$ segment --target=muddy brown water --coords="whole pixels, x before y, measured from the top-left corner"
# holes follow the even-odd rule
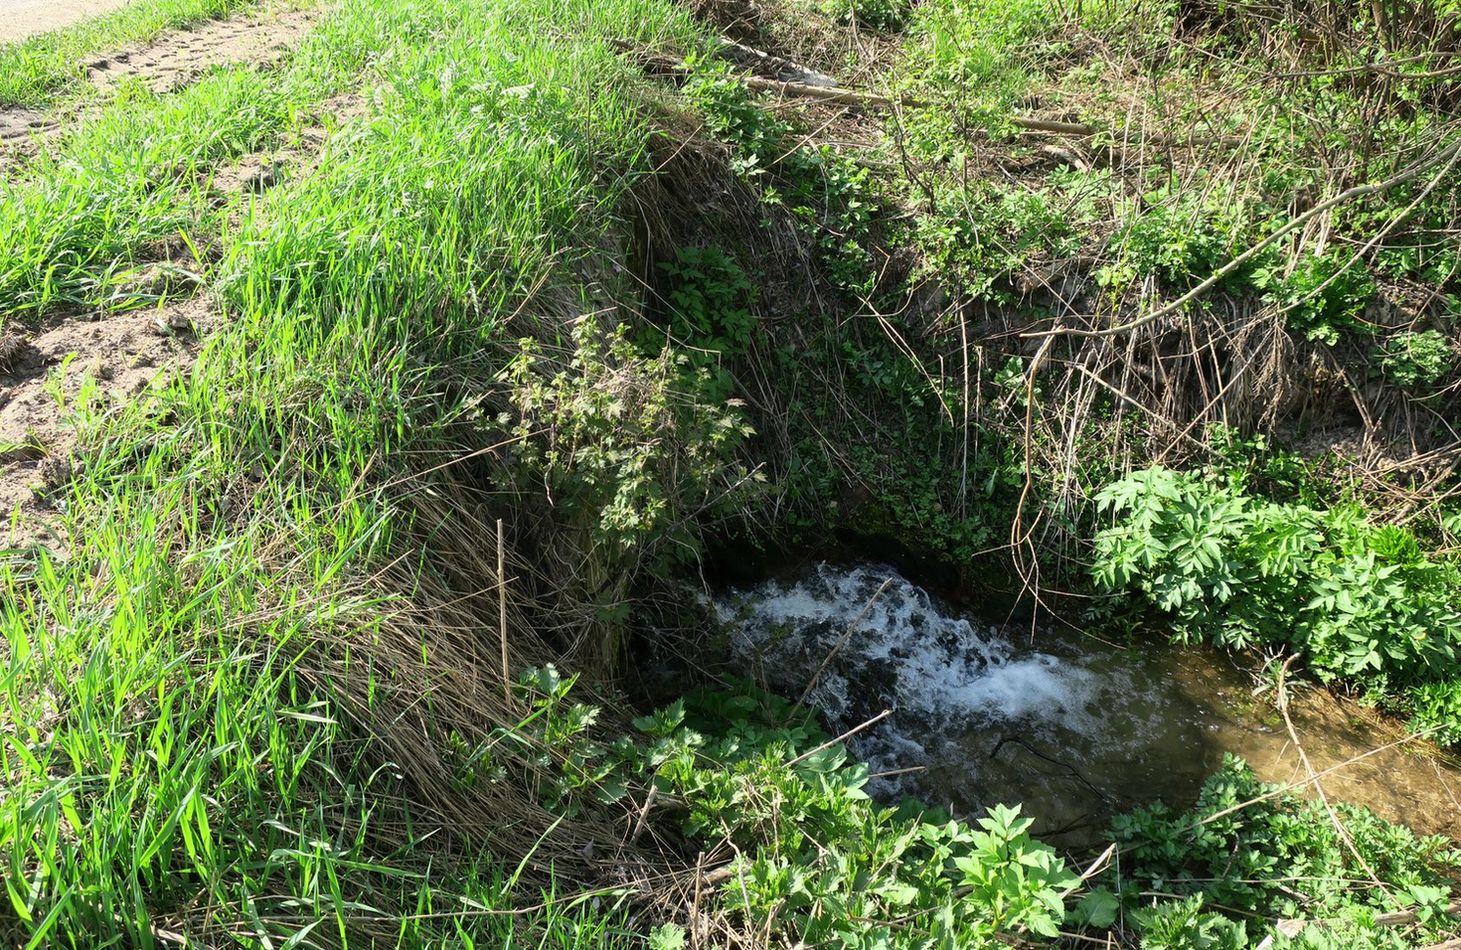
[[[820,566],[717,597],[715,606],[730,632],[731,650],[745,673],[793,699],[811,684],[808,698],[836,733],[854,728],[888,708],[893,714],[852,736],[850,746],[873,769],[872,791],[892,799],[907,793],[966,815],[995,802],[1021,802],[1039,832],[1064,847],[1083,848],[1101,840],[1111,815],[1159,800],[1181,808],[1192,804],[1204,779],[1231,753],[1244,758],[1264,780],[1314,789],[1273,698],[1252,672],[1218,651],[1156,644],[1126,648],[1069,630],[1008,627],[953,609],[882,565]],[[1363,805],[1418,832],[1461,838],[1461,764],[1424,741],[1407,738],[1401,724],[1314,685],[1290,687],[1290,715],[1303,748],[1329,799]]]

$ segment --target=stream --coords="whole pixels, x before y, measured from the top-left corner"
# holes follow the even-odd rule
[[[968,816],[996,802],[1022,802],[1038,833],[1066,847],[1081,848],[1100,841],[1110,816],[1159,799],[1186,808],[1227,752],[1244,757],[1267,782],[1304,782],[1308,776],[1269,691],[1255,694],[1255,677],[1215,650],[1153,644],[1124,648],[1069,629],[1016,626],[961,613],[881,564],[821,565],[749,588],[724,592],[715,599],[716,612],[729,631],[731,654],[741,673],[794,700],[804,692],[836,736],[890,709],[891,715],[853,735],[847,743],[871,768],[870,792],[889,801],[908,794]],[[1413,741],[1385,748],[1322,777],[1329,798],[1362,804],[1417,831],[1461,837],[1461,768],[1428,743]],[[1404,738],[1402,726],[1318,687],[1290,688],[1290,717],[1314,769],[1320,772]]]

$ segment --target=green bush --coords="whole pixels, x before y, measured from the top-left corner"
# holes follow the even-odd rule
[[[1125,226],[1117,238],[1120,251],[1117,263],[1104,268],[1097,275],[1101,283],[1108,286],[1122,284],[1153,274],[1169,287],[1182,288],[1205,279],[1244,250],[1241,244],[1250,236],[1251,228],[1248,211],[1243,202],[1223,190],[1195,197],[1186,193],[1159,193],[1146,197],[1150,207]]]
[[[739,176],[759,189],[762,203],[786,208],[815,245],[830,284],[860,296],[870,293],[877,273],[867,247],[879,201],[870,172],[829,146],[811,146],[792,123],[757,105],[744,83],[725,64],[690,59],[693,74],[684,87],[688,100],[705,118],[706,128],[734,148],[730,166]]]
[[[665,298],[670,333],[676,341],[697,349],[732,355],[743,355],[750,343],[755,321],[750,309],[755,298],[756,288],[733,258],[717,247],[686,247],[677,250],[675,260],[661,263],[660,268],[667,278],[668,285]],[[658,338],[653,349],[657,353],[664,342]]]
[[[1184,899],[1163,901],[1148,909],[1134,911],[1133,916],[1141,935],[1141,950],[1242,950],[1250,945],[1245,924],[1204,908],[1203,895],[1197,894]]]
[[[1248,497],[1233,484],[1156,467],[1132,473],[1097,494],[1098,509],[1115,514],[1115,524],[1096,535],[1094,573],[1098,586],[1108,591],[1132,591],[1169,616],[1175,638],[1241,649],[1258,643],[1298,650],[1321,679],[1357,678],[1380,688],[1424,681],[1453,668],[1461,640],[1461,575],[1455,566],[1425,558],[1412,535],[1396,527],[1371,525],[1355,508],[1317,509]]]
[[[910,803],[893,810],[874,804],[863,790],[868,767],[849,762],[842,746],[823,747],[825,738],[808,711],[753,689],[698,694],[635,723],[649,738],[641,764],[677,812],[686,834],[708,845],[729,841],[738,854],[719,900],[772,944],[874,948],[972,947],[990,945],[998,934],[1027,932],[1054,939],[1065,917],[1064,898],[1079,882],[1052,849],[1028,836],[1031,821],[1014,808],[995,806],[972,824],[950,819]]]
[[[824,0],[823,10],[840,22],[868,28],[876,31],[895,32],[902,29],[906,24],[911,11],[909,0]]]
[[[1361,319],[1376,292],[1374,281],[1362,261],[1349,264],[1350,251],[1335,248],[1322,255],[1303,255],[1289,274],[1269,292],[1269,299],[1285,310],[1288,326],[1310,340],[1335,345],[1344,334],[1369,335],[1375,328]]]
[[[1453,678],[1447,680],[1420,685],[1410,696],[1411,717],[1410,730],[1417,732],[1424,732],[1436,742],[1445,745],[1461,745],[1461,679]]]
[[[982,181],[939,191],[932,207],[918,218],[916,238],[926,256],[925,271],[945,283],[956,285],[973,296],[1013,303],[1014,298],[998,286],[1013,279],[1029,263],[1072,255],[1080,246],[1073,219],[1082,216],[1070,192],[1079,186],[1074,175],[1066,188],[1054,187],[1037,191]]]

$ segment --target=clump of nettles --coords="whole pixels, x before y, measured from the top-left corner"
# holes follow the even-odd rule
[[[1445,336],[1437,330],[1400,333],[1384,341],[1377,349],[1378,365],[1384,377],[1397,386],[1412,388],[1432,386],[1451,374],[1454,370],[1452,347]]]

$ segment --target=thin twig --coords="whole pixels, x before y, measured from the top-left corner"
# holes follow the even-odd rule
[[[1336,830],[1350,851],[1377,887],[1384,889],[1385,885],[1361,853],[1330,802],[1303,747],[1289,713],[1286,680],[1289,668],[1298,657],[1296,653],[1285,660],[1279,672],[1277,688],[1277,705],[1301,762],[1313,785],[1315,791]]]
[[[820,665],[798,699],[796,705],[800,706],[804,704],[807,698],[815,687],[820,677],[832,660],[846,643],[852,634],[874,605],[877,600],[892,582],[893,578],[889,576],[872,595],[829,652]]]
[[[855,734],[873,725],[892,714],[893,709],[884,709],[881,713],[848,730],[840,735],[829,740],[789,761],[785,766],[789,768],[802,762],[814,755],[843,741]]]

